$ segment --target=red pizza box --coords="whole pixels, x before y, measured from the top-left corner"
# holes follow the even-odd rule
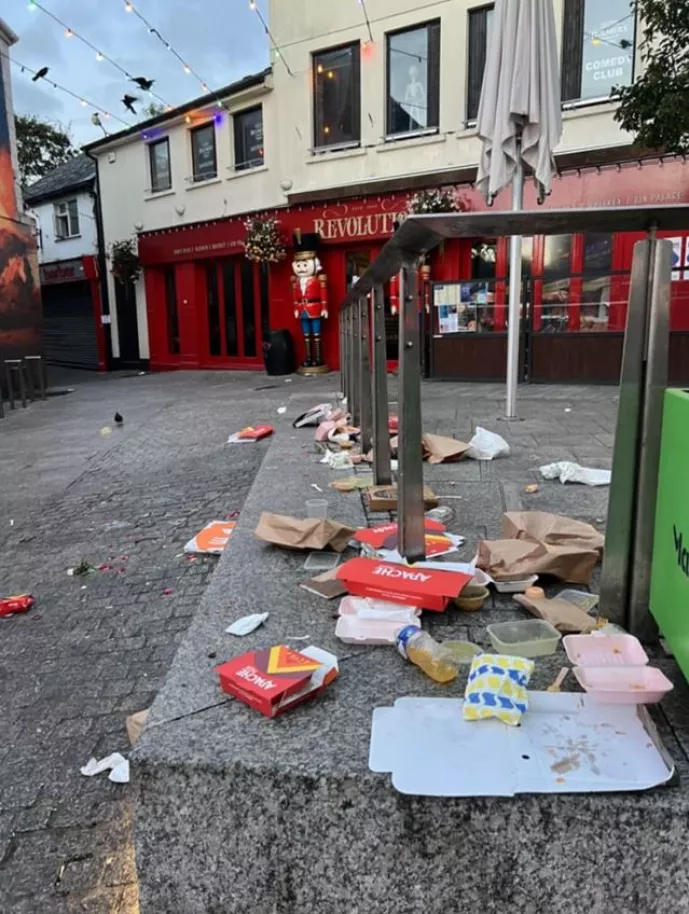
[[[325,689],[338,675],[337,657],[312,645],[298,653],[283,644],[262,650],[252,651],[239,656],[216,668],[222,690],[271,718],[315,696]]]
[[[274,433],[274,428],[268,425],[261,425],[254,427],[247,427],[237,434],[240,440],[259,440],[269,436]]]
[[[354,539],[375,549],[394,549],[397,547],[398,535],[398,522],[392,522],[390,523],[378,525],[371,528],[361,528],[354,534]],[[442,523],[430,520],[425,520],[425,527],[426,534],[433,534],[444,533],[446,529]]]
[[[471,575],[458,572],[442,571],[398,564],[360,557],[350,560],[338,569],[337,577],[343,581],[350,594],[413,606],[419,608],[441,612],[445,610],[450,600],[455,598],[472,579]]]

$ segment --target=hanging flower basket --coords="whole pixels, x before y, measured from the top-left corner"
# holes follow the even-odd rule
[[[141,271],[141,266],[134,239],[125,239],[125,240],[113,243],[111,251],[111,271],[117,282],[125,284],[127,281],[136,282],[140,275]]]
[[[435,190],[423,190],[411,195],[408,201],[407,209],[410,214],[416,215],[434,213],[444,213],[463,212],[466,207],[456,191],[439,189]]]
[[[247,233],[245,241],[245,255],[247,259],[261,263],[277,263],[286,257],[286,250],[279,223],[275,218],[270,217],[264,219],[256,218],[247,220],[244,224]]]

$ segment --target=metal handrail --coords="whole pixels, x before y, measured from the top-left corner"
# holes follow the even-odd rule
[[[586,231],[648,233],[647,248],[635,250],[635,266],[632,272],[627,338],[633,321],[641,321],[651,326],[656,312],[669,297],[669,270],[665,290],[665,273],[656,267],[660,253],[669,260],[669,242],[657,243],[656,230],[686,230],[689,226],[689,205],[610,208],[546,209],[519,212],[507,211],[411,216],[405,221],[341,302],[340,327],[342,346],[342,383],[355,424],[361,421],[363,442],[372,441],[375,483],[385,484],[390,480],[387,393],[384,344],[384,284],[400,273],[399,394],[399,480],[398,513],[400,528],[400,552],[409,561],[418,561],[425,556],[421,400],[421,349],[419,336],[417,267],[421,259],[444,240],[455,238],[573,234]],[[633,539],[641,537],[637,526],[626,530],[627,541],[618,547],[628,556],[609,575],[619,581],[625,575],[624,594],[632,593],[634,605],[628,611],[640,615],[644,591],[629,584],[629,557],[633,552]],[[657,403],[658,378],[663,372],[653,364],[652,352],[639,368],[642,390],[635,400]],[[661,410],[635,410],[635,421],[640,422],[638,440],[647,440],[650,434],[659,438]],[[637,484],[643,455],[634,457],[634,480],[627,473],[620,485],[629,494]],[[657,349],[657,361],[663,361],[662,346],[652,339],[645,346]],[[619,607],[603,607],[609,617],[619,617]],[[606,568],[602,588],[603,606],[606,590],[612,593],[616,588],[605,586]],[[616,503],[615,476],[610,503]],[[647,526],[650,513],[646,511],[642,522]],[[366,367],[370,354],[372,369]],[[648,480],[653,473],[643,472]],[[373,308],[368,305],[372,294]]]

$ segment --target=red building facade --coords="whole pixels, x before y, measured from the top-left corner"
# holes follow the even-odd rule
[[[263,339],[269,329],[290,329],[299,353],[301,334],[292,314],[290,250],[282,263],[262,268],[244,258],[245,216],[139,235],[139,254],[144,270],[152,370],[183,368],[261,369]],[[640,235],[605,235],[592,231],[583,235],[525,238],[523,261],[524,338],[525,374],[533,380],[617,381],[619,373],[633,245]],[[507,238],[448,241],[430,256],[430,307],[425,315],[427,374],[438,377],[497,379],[504,376],[508,274]],[[320,233],[322,267],[328,278],[330,315],[323,337],[325,360],[335,370],[339,368],[338,308],[354,278],[364,271],[407,214],[408,193],[390,193],[310,206],[291,206],[269,214],[278,217],[287,241],[295,231]],[[689,168],[682,159],[654,160],[571,171],[555,181],[553,192],[545,204],[548,208],[601,207],[689,203]],[[689,250],[687,232],[674,233],[671,370],[674,380],[689,381]],[[456,191],[466,210],[485,209],[485,201],[468,185]],[[387,304],[388,359],[395,360],[396,322]],[[525,208],[536,208],[534,189],[528,187]],[[496,200],[496,210],[509,207],[509,196]]]

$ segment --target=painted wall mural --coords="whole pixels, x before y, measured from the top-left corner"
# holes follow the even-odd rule
[[[17,209],[10,143],[9,118],[13,115],[8,105],[8,96],[0,66],[0,358],[17,358],[25,355],[42,353],[42,314],[36,245],[31,226],[26,223]]]

